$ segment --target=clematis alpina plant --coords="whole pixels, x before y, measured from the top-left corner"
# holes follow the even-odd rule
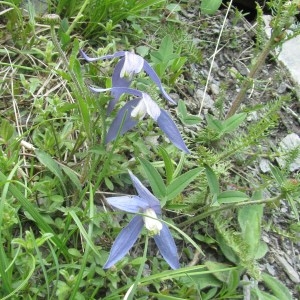
[[[161,217],[161,208],[159,200],[140,182],[138,178],[129,171],[130,176],[134,186],[139,196],[130,196],[110,197],[105,200],[113,207],[130,213],[141,213],[138,215],[134,216],[127,226],[123,228],[119,235],[117,237],[113,244],[107,261],[103,267],[105,269],[112,267],[116,263],[123,258],[132,247],[136,241],[143,227],[145,226],[149,233],[154,238],[155,242],[158,247],[161,254],[172,269],[177,269],[180,267],[179,262],[176,245],[169,229],[159,218]]]
[[[180,133],[176,125],[167,112],[159,107],[157,103],[146,93],[134,89],[122,87],[115,87],[108,89],[99,89],[90,87],[93,92],[113,91],[120,95],[124,93],[130,94],[137,97],[127,102],[120,110],[119,110],[108,131],[106,138],[106,143],[115,140],[118,134],[122,135],[131,129],[148,114],[158,125],[165,134],[174,145],[181,150],[187,153],[190,153],[182,138]]]
[[[146,60],[142,57],[132,52],[126,51],[119,51],[111,55],[107,55],[99,57],[93,58],[88,56],[84,51],[80,50],[80,54],[86,61],[91,62],[107,59],[118,58],[116,57],[122,58],[115,67],[112,77],[112,87],[129,87],[133,79],[134,75],[139,73],[143,70],[154,82],[157,86],[165,99],[174,104],[176,103],[168,94],[164,89],[162,85],[161,81],[155,71]],[[121,96],[118,92],[118,90],[113,90],[112,92],[113,98],[108,107],[108,113],[110,113]]]

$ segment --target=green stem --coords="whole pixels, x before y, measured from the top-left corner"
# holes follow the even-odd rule
[[[236,203],[219,206],[204,212],[202,214],[198,215],[195,216],[181,223],[178,227],[184,227],[191,224],[199,221],[210,216],[215,213],[229,209],[234,209],[240,207],[249,205],[262,204],[270,203],[275,202],[281,199],[283,195],[281,194],[277,196],[272,198],[256,200],[243,202]]]
[[[76,87],[78,93],[85,99],[85,93],[82,88],[79,82],[78,81],[76,76],[71,68],[70,68],[68,60],[64,52],[61,47],[56,35],[55,28],[55,27],[52,23],[50,26],[51,31],[51,35],[52,39],[57,51],[58,51],[61,58],[63,62],[67,68],[70,75]]]
[[[258,57],[255,63],[251,69],[247,77],[244,81],[239,92],[233,102],[226,116],[226,119],[234,115],[239,108],[248,90],[253,82],[253,80],[256,75],[265,63],[266,58],[269,54],[273,47],[275,43],[274,38],[271,37],[267,43]]]
[[[70,35],[70,34],[78,22],[79,20],[82,16],[82,14],[87,5],[90,3],[90,0],[85,0],[85,1],[81,7],[81,8],[77,15],[68,29],[66,33],[69,35]]]
[[[147,257],[148,242],[149,238],[148,234],[147,233],[146,237],[144,249],[143,256],[143,262],[140,266],[134,283],[127,292],[124,298],[124,299],[126,298],[128,300],[132,300],[138,285],[140,281]]]

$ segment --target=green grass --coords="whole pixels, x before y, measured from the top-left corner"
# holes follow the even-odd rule
[[[215,116],[206,116],[205,121],[190,112],[183,101],[176,109],[169,109],[192,153],[186,156],[168,142],[151,120],[145,120],[137,127],[110,144],[105,144],[106,133],[114,115],[107,117],[106,106],[110,99],[108,93],[92,94],[86,85],[110,86],[112,70],[115,60],[85,64],[78,56],[79,49],[84,48],[94,56],[113,53],[117,50],[135,49],[153,65],[167,90],[177,92],[177,88],[193,89],[192,84],[183,79],[182,74],[188,71],[189,62],[198,63],[203,60],[201,49],[192,43],[192,36],[178,18],[179,7],[168,1],[159,0],[137,1],[59,1],[54,6],[50,0],[44,8],[47,13],[59,13],[60,19],[54,24],[42,18],[42,13],[34,11],[34,5],[29,4],[29,14],[25,13],[19,1],[0,1],[1,14],[0,85],[0,193],[0,299],[122,299],[126,295],[127,299],[240,299],[242,295],[243,274],[247,273],[254,280],[264,280],[272,295],[279,295],[276,282],[265,275],[261,279],[256,263],[267,251],[261,237],[265,214],[280,200],[286,200],[293,213],[289,235],[291,240],[295,239],[299,224],[299,174],[289,172],[288,168],[273,167],[270,173],[256,177],[243,173],[256,158],[281,154],[267,153],[255,146],[261,143],[267,146],[272,130],[279,124],[278,111],[292,96],[281,97],[263,107],[250,107],[226,120],[222,105]],[[128,169],[141,178],[162,203],[165,219],[175,238],[182,268],[173,271],[158,255],[152,239],[146,240],[143,234],[129,254],[109,270],[102,270],[114,240],[130,217],[111,210],[104,197],[119,194],[133,194],[133,189],[128,174]],[[138,88],[150,89],[152,97],[165,107],[165,103],[142,74],[135,83]],[[250,110],[260,112],[264,117],[246,126],[245,116]],[[219,261],[214,262],[204,257],[213,248]],[[300,152],[296,150],[286,156],[290,164]],[[252,291],[255,300],[264,292],[257,288]],[[272,190],[272,198],[263,198],[263,192]],[[170,15],[162,22],[161,15],[167,11]],[[197,128],[191,135],[185,128]],[[122,106],[128,98],[124,97],[117,106]],[[228,184],[239,188],[228,191]],[[159,147],[152,141],[159,140]],[[286,289],[281,292],[288,296]]]

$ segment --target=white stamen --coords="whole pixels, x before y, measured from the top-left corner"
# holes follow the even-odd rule
[[[147,208],[144,212],[144,214],[147,216],[143,216],[144,222],[146,228],[150,233],[151,235],[155,235],[159,234],[163,227],[161,221],[158,220],[155,211],[151,208]],[[150,217],[147,217],[148,216]]]

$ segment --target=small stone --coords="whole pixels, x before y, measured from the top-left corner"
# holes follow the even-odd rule
[[[195,97],[200,104],[203,100],[204,97],[203,108],[214,110],[214,102],[210,96],[209,96],[206,92],[204,96],[204,91],[200,89],[197,89],[195,93]]]
[[[266,264],[266,268],[269,274],[273,276],[277,275],[276,274],[276,270],[275,270],[274,266],[273,266],[268,263]]]
[[[282,140],[279,144],[279,149],[282,153],[282,157],[280,157],[276,158],[276,159],[278,163],[281,167],[285,167],[286,161],[284,158],[288,152],[298,149],[300,146],[300,138],[297,134],[293,133],[292,133],[283,138]],[[300,169],[300,153],[289,166],[289,170],[292,172],[297,170]]]
[[[219,95],[220,89],[219,91],[219,86],[217,84],[213,83],[214,84],[210,84],[212,85],[210,86],[212,94],[217,95],[215,96]]]
[[[258,119],[258,115],[256,111],[253,111],[249,113],[246,119],[248,122],[255,121],[259,120]]]
[[[282,94],[286,92],[287,88],[287,87],[286,83],[282,82],[282,84],[281,82],[278,88],[277,87],[277,92],[278,94]]]
[[[262,172],[265,173],[269,172],[270,170],[270,161],[264,158],[262,158],[259,163],[259,166]]]

